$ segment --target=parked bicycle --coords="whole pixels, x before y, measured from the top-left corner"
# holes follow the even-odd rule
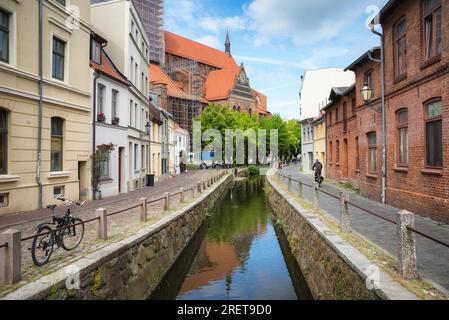
[[[86,202],[79,203],[68,200],[61,194],[57,199],[58,200],[64,202],[67,208],[64,217],[57,217],[54,212],[57,205],[50,205],[46,208],[52,211],[52,222],[40,224],[37,228],[37,231],[33,239],[31,251],[33,262],[38,266],[42,266],[48,263],[56,245],[57,249],[61,247],[67,251],[71,251],[77,248],[83,239],[84,233],[84,222],[79,218],[72,217],[71,210],[76,207],[82,207]],[[54,229],[50,226],[57,226]]]

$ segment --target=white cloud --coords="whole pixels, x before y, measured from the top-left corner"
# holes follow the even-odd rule
[[[212,35],[208,35],[197,39],[195,41],[199,42],[206,45],[214,48],[221,49],[222,45],[220,41],[217,37]]]
[[[238,16],[221,18],[222,17],[215,17],[209,16],[201,18],[199,23],[200,27],[205,30],[217,33],[223,30],[229,29],[233,31],[245,29],[246,24],[243,18]]]

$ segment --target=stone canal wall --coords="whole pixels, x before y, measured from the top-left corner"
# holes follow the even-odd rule
[[[332,231],[313,213],[303,208],[295,198],[277,186],[274,176],[267,175],[266,194],[273,211],[274,217],[282,227],[286,235],[292,252],[302,270],[307,283],[315,299],[326,300],[349,300],[358,299],[367,300],[390,299],[397,300],[418,298],[376,266],[356,249]]]
[[[232,185],[233,179],[232,175],[226,175],[219,181],[203,192],[202,196],[198,198],[192,203],[168,216],[155,224],[137,232],[132,236],[119,242],[113,243],[106,247],[77,261],[73,264],[53,274],[44,277],[32,283],[26,285],[9,294],[5,299],[125,299],[146,299],[154,290],[180,254],[185,248],[203,223],[209,212],[211,212]],[[66,285],[67,279],[67,270],[79,270],[80,288],[68,290]]]

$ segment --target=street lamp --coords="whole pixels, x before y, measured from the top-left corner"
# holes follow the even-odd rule
[[[150,134],[151,126],[151,122],[150,124],[149,120],[145,126],[145,129],[148,136]]]
[[[362,98],[366,105],[367,104],[373,99],[374,93],[373,89],[368,86],[368,84],[366,84],[362,87],[361,92]]]

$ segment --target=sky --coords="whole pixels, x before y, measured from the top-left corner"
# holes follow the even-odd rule
[[[298,119],[300,102],[299,97],[302,76],[306,70],[331,67],[346,67],[369,49],[380,44],[379,37],[372,34],[366,25],[388,0],[212,0],[165,0],[165,29],[224,51],[226,31],[230,33],[232,55],[239,64],[243,62],[252,87],[261,91],[268,96],[268,108],[272,113],[276,113],[287,119]]]

